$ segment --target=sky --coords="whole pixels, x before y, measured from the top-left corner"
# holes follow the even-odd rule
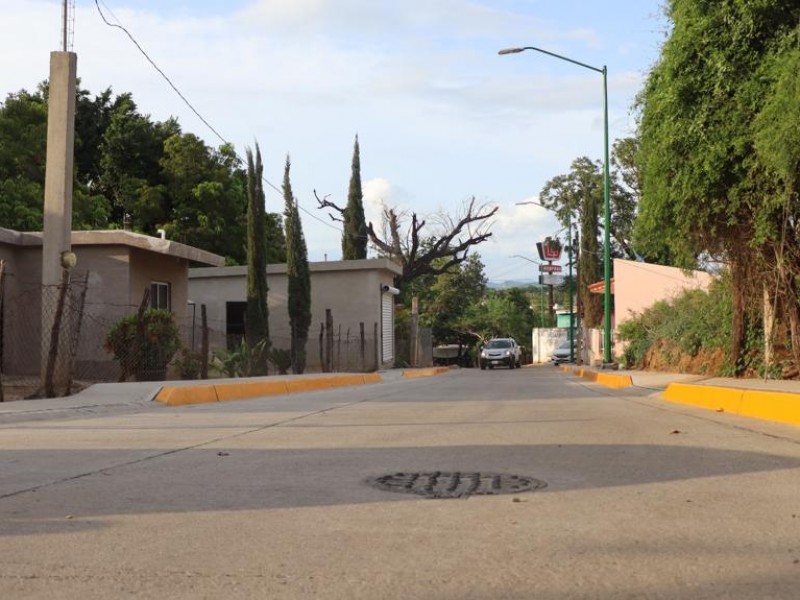
[[[547,210],[531,205],[549,178],[568,172],[571,161],[580,156],[603,159],[602,76],[597,72],[533,51],[499,57],[497,50],[510,47],[535,46],[608,71],[610,142],[634,132],[633,102],[659,52],[667,26],[659,0],[237,0],[75,0],[73,50],[77,55],[81,86],[96,94],[110,86],[115,94],[131,92],[141,112],[159,121],[176,116],[184,132],[194,133],[214,147],[223,142],[187,106],[120,29],[104,24],[98,6],[108,21],[124,26],[215,131],[241,154],[257,142],[263,154],[267,181],[280,188],[286,154],[292,157],[292,187],[299,203],[311,261],[341,259],[341,227],[317,207],[314,191],[343,206],[347,197],[354,139],[358,134],[366,216],[379,230],[383,206],[407,215],[414,211],[432,227],[439,215],[459,216],[467,201],[499,209],[491,224],[492,238],[477,247],[490,281],[527,280],[537,277],[535,242],[559,232],[559,225]],[[4,0],[0,29],[0,99],[21,89],[32,89],[48,76],[50,52],[61,48],[61,1]],[[267,211],[283,212],[283,198],[267,185]]]

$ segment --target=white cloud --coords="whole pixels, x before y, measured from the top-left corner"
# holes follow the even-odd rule
[[[381,201],[426,215],[441,210],[456,214],[463,199],[473,195],[501,205],[491,241],[478,249],[487,264],[505,265],[510,254],[530,254],[534,236],[551,234],[555,226],[541,209],[513,206],[514,200],[538,193],[546,180],[567,170],[573,158],[585,154],[599,159],[602,149],[602,101],[599,75],[543,56],[496,56],[498,48],[530,40],[580,59],[618,41],[591,21],[588,27],[571,18],[560,25],[537,17],[535,8],[501,9],[518,3],[483,0],[415,0],[366,2],[362,0],[259,0],[234,13],[203,17],[164,14],[142,9],[132,0],[113,0],[114,13],[205,118],[241,152],[257,138],[261,146],[268,180],[280,184],[285,153],[292,153],[292,183],[301,205],[326,222],[326,214],[315,209],[314,188],[341,204],[346,196],[354,134],[359,133],[367,219],[380,220]],[[195,132],[213,145],[219,142],[184,104],[120,30],[106,26],[100,19],[92,1],[77,7],[75,43],[82,86],[96,94],[111,85],[116,93],[131,91],[141,111],[160,121],[176,115],[185,131]],[[53,0],[5,0],[0,27],[0,71],[4,76],[0,96],[34,86],[48,76],[48,53],[59,45],[60,2]],[[609,64],[609,93],[612,136],[629,133],[628,104],[641,84],[644,63]],[[304,226],[313,256],[338,255],[341,232],[304,215]],[[268,191],[268,201],[280,207],[281,197]]]

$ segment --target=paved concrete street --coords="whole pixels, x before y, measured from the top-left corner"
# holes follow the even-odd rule
[[[0,423],[0,598],[284,598],[480,600],[653,599],[794,599],[800,596],[800,429],[663,402],[649,389],[609,390],[546,366],[511,370],[461,370],[438,376],[296,395],[172,408],[148,402],[128,403],[118,412],[57,411]],[[547,487],[534,491],[435,499],[370,487],[370,477],[424,482],[445,496],[450,482],[457,491],[481,473],[489,484],[503,474],[539,479]]]

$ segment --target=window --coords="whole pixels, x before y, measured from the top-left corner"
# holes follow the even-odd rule
[[[162,282],[151,282],[150,287],[150,302],[151,308],[171,310],[171,287],[170,283]]]

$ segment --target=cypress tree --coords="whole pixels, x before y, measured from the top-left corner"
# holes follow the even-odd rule
[[[265,197],[263,189],[263,166],[259,147],[256,143],[255,160],[249,147],[246,152],[248,166],[247,173],[247,197],[248,201],[247,218],[247,301],[245,317],[245,340],[251,351],[250,374],[255,375],[267,374],[268,370],[266,359],[269,343],[268,309],[267,300],[268,291],[266,269],[265,208]]]
[[[342,241],[342,252],[344,260],[364,259],[367,255],[367,229],[363,205],[363,197],[361,184],[360,163],[360,153],[358,139],[356,134],[353,156],[347,204],[343,214],[344,226]]]
[[[287,260],[288,294],[287,298],[291,335],[291,359],[294,372],[299,374],[303,373],[306,365],[306,347],[311,320],[311,292],[307,248],[303,233],[296,199],[293,195],[290,180],[290,159],[287,154],[283,185],[283,191],[285,203],[285,231]]]

